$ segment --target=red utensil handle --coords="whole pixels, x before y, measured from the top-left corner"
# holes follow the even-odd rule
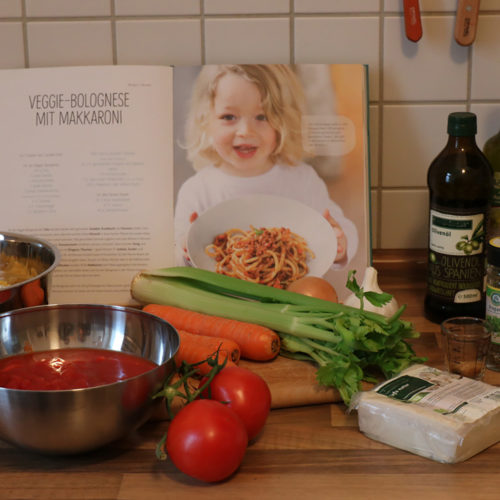
[[[416,42],[421,38],[422,34],[422,28],[419,4],[419,0],[404,0],[404,10],[405,30],[407,38],[411,41]]]

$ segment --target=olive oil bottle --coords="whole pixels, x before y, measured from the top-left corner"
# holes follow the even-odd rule
[[[427,287],[424,304],[426,317],[433,322],[440,322],[447,318],[455,316],[485,317],[485,241],[489,207],[493,186],[493,171],[487,159],[476,144],[477,120],[475,114],[466,112],[455,112],[448,116],[448,141],[445,147],[432,162],[428,170],[427,178],[430,206]]]

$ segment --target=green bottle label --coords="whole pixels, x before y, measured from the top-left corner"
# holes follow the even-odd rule
[[[428,277],[428,293],[447,301],[458,303],[476,302],[481,300],[481,294],[484,287],[484,276],[485,272],[483,248],[484,232],[484,213],[466,215],[448,214],[434,210],[430,210],[430,223]]]
[[[492,343],[500,345],[500,288],[488,285],[486,289],[486,319],[490,328],[491,332],[491,341]]]

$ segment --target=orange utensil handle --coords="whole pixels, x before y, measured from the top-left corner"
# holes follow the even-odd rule
[[[416,42],[421,38],[422,34],[422,28],[419,4],[419,0],[404,0],[404,10],[405,30],[407,38],[411,41]]]
[[[480,0],[458,0],[455,28],[455,39],[458,44],[465,46],[471,45],[474,41],[476,36],[478,15],[479,12]]]

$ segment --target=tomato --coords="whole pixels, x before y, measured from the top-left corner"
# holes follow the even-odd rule
[[[201,399],[189,403],[178,412],[170,423],[167,434],[166,445],[167,454],[177,468],[189,476],[208,482],[220,481],[228,477],[236,471],[244,457],[248,441],[246,430],[241,420],[232,409],[217,401]]]
[[[203,396],[212,399],[225,403],[230,408],[237,413],[243,422],[247,430],[249,441],[257,436],[263,427],[267,419],[271,406],[271,394],[268,386],[262,377],[248,369],[237,366],[226,366],[214,377],[209,387],[203,392]],[[204,383],[203,379],[200,383],[200,385]]]

